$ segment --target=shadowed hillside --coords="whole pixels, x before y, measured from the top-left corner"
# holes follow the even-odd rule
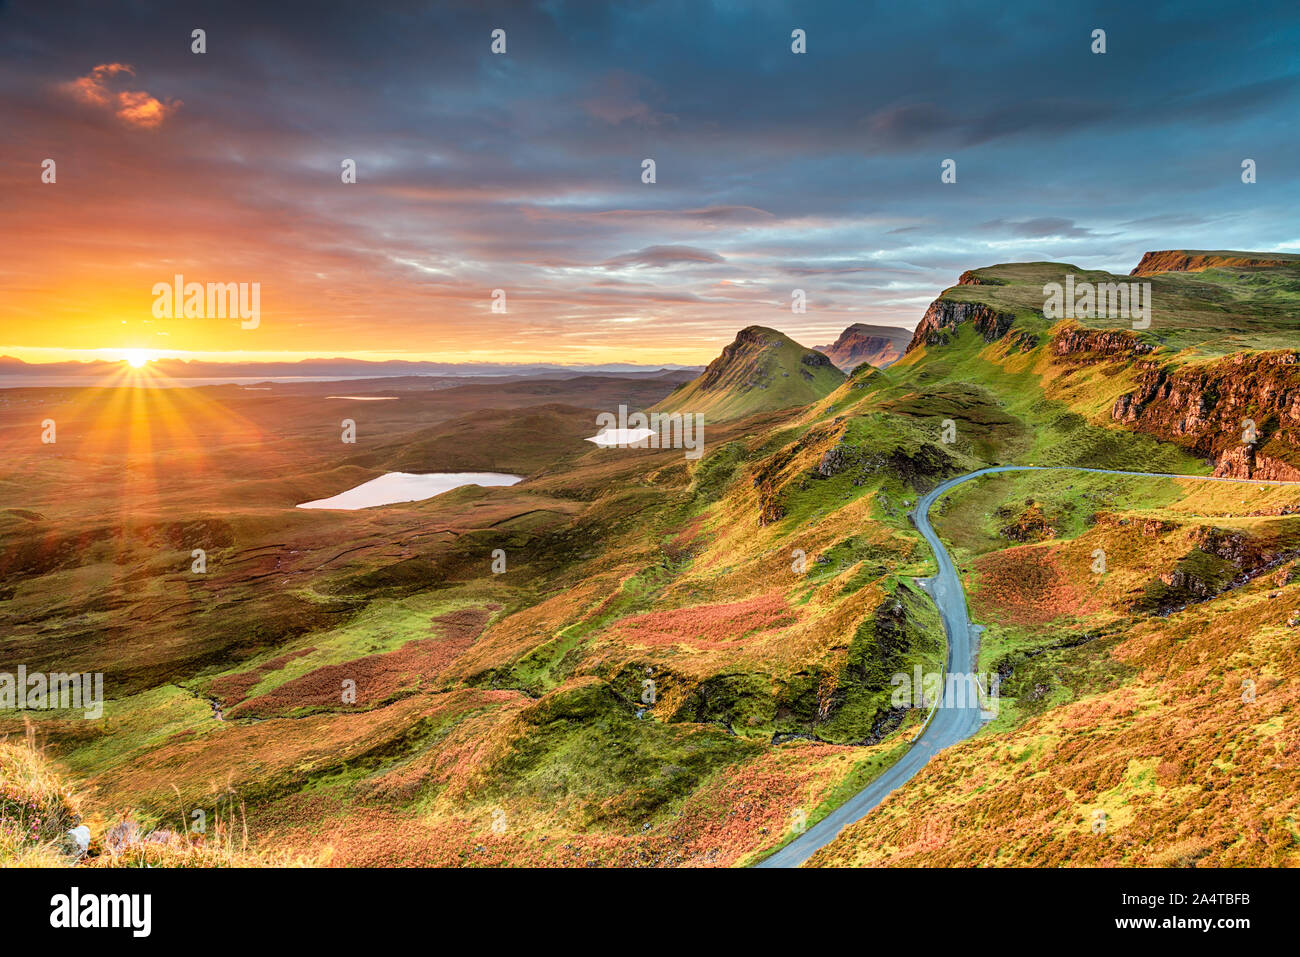
[[[863,363],[879,368],[886,367],[901,357],[912,336],[911,331],[898,327],[857,323],[847,327],[832,345],[814,347],[819,351],[825,353],[840,370],[849,373]]]

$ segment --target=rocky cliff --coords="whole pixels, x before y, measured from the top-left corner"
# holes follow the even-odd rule
[[[1235,355],[1216,361],[1181,367],[1153,366],[1141,375],[1137,389],[1118,398],[1112,409],[1112,419],[1134,428],[1176,442],[1215,462],[1215,475],[1263,479],[1300,479],[1300,352],[1287,351]],[[1247,428],[1253,421],[1255,441],[1248,441]]]
[[[813,347],[828,356],[835,366],[847,373],[864,363],[877,368],[884,368],[901,357],[911,338],[912,332],[900,327],[873,325],[857,323],[845,329],[832,345]]]
[[[905,351],[909,352],[923,345],[941,345],[947,343],[958,326],[965,322],[973,323],[977,332],[989,343],[1006,336],[1014,320],[1013,314],[999,311],[985,304],[948,300],[941,298],[932,303],[917,326],[912,338]]]
[[[1194,272],[1212,268],[1263,267],[1287,265],[1300,261],[1300,257],[1283,254],[1272,255],[1248,252],[1184,250],[1147,251],[1137,266],[1130,272],[1131,276],[1146,276],[1167,272]]]
[[[1051,351],[1054,356],[1061,359],[1086,361],[1100,357],[1120,358],[1125,357],[1133,358],[1148,355],[1154,351],[1154,346],[1141,340],[1138,336],[1126,330],[1094,330],[1072,325],[1067,325],[1057,330],[1051,338]]]
[[[958,281],[958,285],[987,285],[1000,286],[1006,284],[1004,280],[982,274],[980,270],[974,269],[967,270],[961,274]]]

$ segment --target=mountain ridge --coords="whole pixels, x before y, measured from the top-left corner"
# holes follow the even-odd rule
[[[854,323],[846,328],[832,344],[812,347],[827,355],[842,372],[850,373],[858,366],[865,363],[877,368],[884,368],[901,358],[912,336],[912,332],[901,327],[860,323]]]
[[[1149,251],[1145,253],[1137,266],[1130,272],[1129,276],[1145,276],[1168,272],[1197,272],[1213,268],[1269,267],[1300,263],[1300,256],[1277,253],[1265,253],[1241,251],[1178,250]]]

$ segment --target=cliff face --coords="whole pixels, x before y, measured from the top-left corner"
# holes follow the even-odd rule
[[[1261,267],[1286,265],[1296,262],[1295,258],[1285,255],[1273,257],[1256,253],[1216,252],[1189,250],[1146,251],[1137,267],[1130,272],[1131,276],[1146,276],[1167,272],[1191,272],[1220,267]]]
[[[1264,480],[1300,481],[1300,468],[1271,455],[1258,453],[1255,446],[1242,445],[1226,451],[1217,460],[1215,474],[1223,476]]]
[[[913,334],[904,328],[861,324],[855,324],[845,329],[832,345],[814,347],[826,355],[840,371],[851,372],[859,365],[866,364],[883,369],[901,357]]]
[[[1045,281],[1054,281],[1069,264],[1033,263],[995,265],[963,273],[959,283],[932,302],[919,323],[905,352],[952,343],[963,323],[971,323],[985,342],[1001,341],[1007,355],[1041,349],[1058,368],[1079,372],[1096,365],[1098,376],[1113,378],[1122,373],[1130,391],[1113,401],[1111,421],[1176,444],[1211,462],[1220,477],[1300,480],[1300,353],[1294,349],[1294,319],[1283,305],[1300,280],[1300,256],[1269,252],[1175,250],[1148,252],[1132,275],[1173,274],[1154,280],[1169,321],[1153,332],[1138,332],[1087,321],[1057,322],[1046,328],[1047,317],[1036,318]],[[1228,266],[1215,283],[1176,273]],[[1222,357],[1222,337],[1229,331],[1243,352]],[[1120,282],[1122,277],[1093,273],[1091,277]]]
[[[1300,353],[1290,351],[1235,355],[1219,361],[1183,368],[1151,367],[1140,377],[1137,390],[1120,396],[1111,410],[1114,420],[1159,437],[1175,441],[1215,462],[1215,474],[1227,477],[1300,480]],[[1254,443],[1243,442],[1244,420],[1253,420],[1258,436]]]
[[[1086,361],[1098,357],[1124,357],[1135,358],[1147,355],[1154,351],[1154,347],[1127,330],[1091,330],[1076,326],[1066,326],[1053,335],[1050,347],[1053,355],[1061,359]]]
[[[909,352],[923,345],[941,345],[947,343],[958,325],[970,321],[986,342],[992,342],[1005,337],[1015,319],[1012,314],[998,311],[985,304],[954,301],[939,298],[932,303],[919,323],[905,352]]]
[[[967,270],[959,276],[958,285],[988,285],[999,286],[1007,284],[1002,280],[992,277],[982,275],[978,270]]]

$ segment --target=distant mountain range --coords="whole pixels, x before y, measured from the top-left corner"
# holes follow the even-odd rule
[[[369,361],[341,358],[314,358],[291,362],[218,362],[164,358],[151,361],[148,367],[161,375],[173,378],[278,377],[382,377],[428,375],[443,376],[529,376],[566,374],[638,376],[652,376],[671,371],[695,371],[701,367],[671,364],[652,366],[624,363],[586,365],[428,362],[403,360]],[[124,364],[119,360],[104,360],[28,363],[10,356],[0,356],[0,375],[101,377],[118,372]]]
[[[592,365],[430,362],[402,360],[370,361],[342,358],[314,358],[291,362],[223,362],[162,358],[148,362],[148,368],[161,377],[172,379],[390,378],[407,377],[566,377],[576,375],[600,375],[630,378],[656,377],[691,372],[702,372],[699,388],[675,393],[671,401],[687,395],[696,400],[707,398],[707,410],[697,401],[690,411],[709,411],[716,416],[723,407],[741,414],[816,401],[836,386],[845,374],[864,363],[881,369],[900,358],[913,334],[904,328],[857,323],[846,328],[832,345],[805,348],[778,331],[759,326],[748,327],[707,367],[673,364],[652,366],[630,363],[612,363]],[[125,361],[102,359],[31,364],[15,357],[0,355],[0,386],[6,376],[102,379],[120,374]],[[721,393],[728,390],[738,393],[723,401]]]

